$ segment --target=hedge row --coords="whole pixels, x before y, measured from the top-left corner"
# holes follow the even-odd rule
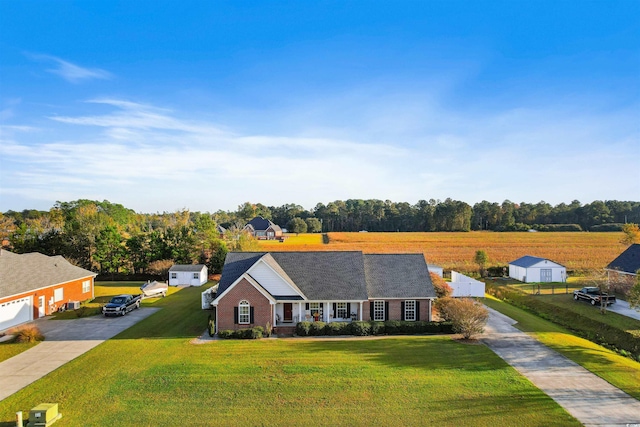
[[[244,329],[235,330],[223,330],[218,332],[219,338],[226,339],[258,339],[263,338],[264,328],[257,326],[256,327]]]
[[[612,349],[617,350],[624,355],[640,361],[640,338],[628,332],[589,318],[578,313],[546,303],[543,299],[528,295],[503,287],[487,283],[486,292],[515,306],[523,309],[542,318],[562,326],[579,336]]]
[[[426,333],[442,333],[449,334],[453,333],[451,322],[401,321],[392,320],[390,321],[365,321],[343,322],[333,322],[329,323],[321,322],[299,322],[296,326],[296,335],[301,336],[351,335],[358,336],[415,334]]]

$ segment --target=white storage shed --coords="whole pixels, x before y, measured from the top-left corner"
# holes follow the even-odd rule
[[[200,286],[204,284],[208,281],[208,270],[206,266],[202,264],[192,265],[181,265],[175,264],[169,270],[169,286]]]
[[[531,256],[527,255],[509,263],[509,277],[527,283],[554,282],[566,282],[567,276],[565,267],[548,259]]]

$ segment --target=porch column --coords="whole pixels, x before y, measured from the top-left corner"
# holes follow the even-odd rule
[[[275,327],[277,322],[276,314],[277,310],[276,311],[277,305],[278,304],[273,304],[272,307],[272,316],[273,320],[272,325],[273,326]]]
[[[432,299],[429,299],[428,302],[428,321],[431,322],[432,320]]]
[[[330,302],[325,302],[325,306],[327,309],[326,308],[323,318],[324,316],[326,320],[323,321],[328,322],[330,321],[330,316],[332,308],[332,304],[331,306]],[[334,315],[335,317],[335,312]]]
[[[363,319],[363,301],[359,302],[359,320],[362,321]]]

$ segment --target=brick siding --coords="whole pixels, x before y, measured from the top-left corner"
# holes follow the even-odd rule
[[[248,328],[255,326],[260,326],[265,327],[267,322],[273,323],[273,312],[274,306],[271,305],[269,300],[244,278],[239,283],[232,288],[219,302],[217,308],[218,325],[216,330],[234,330]],[[247,300],[254,311],[254,323],[246,324],[234,324],[234,310],[242,300]]]

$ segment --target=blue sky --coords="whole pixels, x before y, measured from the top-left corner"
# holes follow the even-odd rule
[[[293,202],[308,208],[337,199],[364,198],[412,202],[450,197],[472,204],[479,201],[550,202],[640,199],[640,1],[543,2],[369,1],[277,2],[221,1],[34,1],[0,0],[0,210],[48,209],[58,200],[105,199],[142,212],[171,211],[184,208],[196,211],[233,210],[246,200],[275,206]]]

